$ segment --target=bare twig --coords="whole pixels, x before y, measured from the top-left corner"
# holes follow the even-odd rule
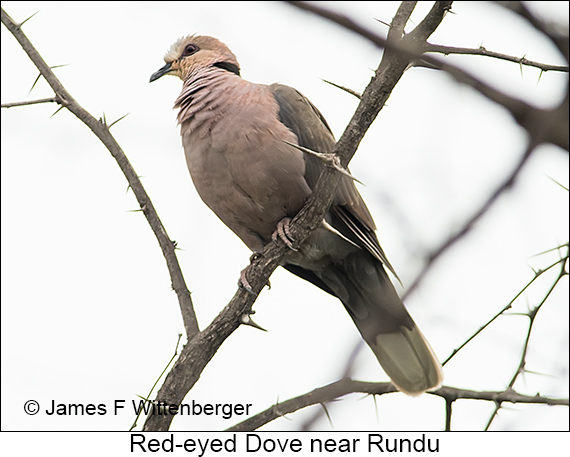
[[[51,98],[46,98],[42,99],[27,101],[18,102],[6,103],[1,104],[1,108],[7,108],[23,106],[38,104],[47,103],[58,103],[58,101],[57,97],[49,97]]]
[[[533,278],[509,301],[509,303],[497,313],[473,334],[461,344],[458,348],[454,349],[450,355],[441,365],[445,365],[461,350],[478,335],[497,319],[507,311],[512,308],[513,303],[542,275],[551,269],[561,264],[563,269],[568,258],[568,254],[565,257],[555,262],[547,267],[536,272]],[[560,279],[560,275],[556,282]]]
[[[570,68],[566,65],[552,65],[530,60],[525,57],[517,57],[489,50],[482,46],[478,48],[473,48],[457,47],[438,45],[427,43],[426,44],[422,52],[431,53],[438,53],[446,55],[454,54],[459,55],[473,55],[490,57],[537,68],[545,72],[548,71],[553,71],[568,72]]]
[[[542,273],[548,270],[553,266],[558,265],[560,266],[559,274],[551,286],[544,295],[541,301],[533,308],[524,314],[529,318],[529,323],[522,353],[521,354],[518,366],[508,385],[508,389],[513,389],[515,383],[519,376],[525,372],[526,360],[528,349],[533,328],[538,313],[561,279],[568,274],[565,269],[566,263],[568,261],[570,248],[567,245],[567,250],[565,256],[561,257],[556,263],[548,267],[544,270],[540,270],[531,281],[529,285],[533,283]],[[486,425],[485,430],[489,429],[499,410],[502,406],[502,401],[495,401],[495,408]],[[523,290],[527,288],[527,285]],[[520,296],[520,292],[517,296]]]

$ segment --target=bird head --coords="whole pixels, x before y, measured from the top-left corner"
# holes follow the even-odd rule
[[[177,76],[184,81],[188,75],[201,68],[218,67],[239,75],[240,71],[239,64],[235,56],[226,45],[215,38],[207,36],[196,36],[192,35],[177,40],[171,47],[165,55],[164,59],[166,64],[151,76],[150,82],[157,80],[164,75],[169,74]]]

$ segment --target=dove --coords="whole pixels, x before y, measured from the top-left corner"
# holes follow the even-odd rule
[[[307,201],[325,164],[320,158],[307,152],[330,153],[336,143],[331,129],[318,109],[297,90],[282,84],[256,84],[242,78],[237,58],[224,43],[213,37],[192,35],[176,40],[164,57],[165,65],[150,77],[151,83],[165,75],[174,75],[182,80],[182,90],[175,103],[187,165],[195,187],[204,203],[256,254],[268,244],[280,239],[293,248],[288,232],[289,222]],[[282,267],[339,299],[396,388],[405,393],[414,396],[439,387],[443,380],[442,367],[434,352],[401,301],[386,271],[390,271],[398,278],[377,239],[375,222],[350,176],[342,176],[331,205],[322,222],[296,250],[290,252]],[[325,315],[315,325],[327,325]],[[242,274],[242,284],[247,287],[247,278]]]

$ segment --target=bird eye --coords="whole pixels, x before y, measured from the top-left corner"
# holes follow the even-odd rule
[[[194,44],[188,44],[184,49],[183,56],[189,56],[197,52],[200,49]]]

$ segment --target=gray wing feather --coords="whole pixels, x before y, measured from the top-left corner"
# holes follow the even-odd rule
[[[326,217],[328,223],[346,237],[370,253],[383,264],[397,277],[395,272],[379,244],[375,231],[376,227],[371,215],[353,181],[348,177],[343,177],[340,182],[331,207]],[[331,152],[335,144],[335,140],[332,131],[320,111],[305,97],[295,89],[281,84],[274,84],[269,87],[279,107],[279,120],[296,135],[300,146],[322,153]],[[305,161],[306,165],[305,178],[309,187],[313,189],[324,166],[321,160],[309,154],[305,154]]]

